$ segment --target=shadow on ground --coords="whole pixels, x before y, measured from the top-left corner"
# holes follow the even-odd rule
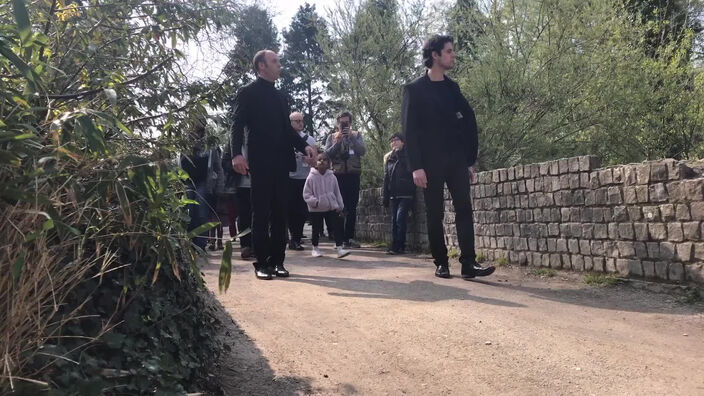
[[[415,280],[407,283],[385,280],[363,279],[321,276],[301,275],[294,274],[286,281],[304,283],[346,291],[347,292],[329,292],[331,296],[402,300],[424,302],[432,302],[448,300],[468,300],[480,303],[515,308],[526,307],[522,304],[496,299],[471,295],[468,289],[442,285],[423,280]]]
[[[317,389],[313,388],[311,378],[297,377],[282,377],[276,376],[269,363],[260,350],[232,318],[212,293],[208,293],[209,297],[216,308],[218,317],[222,323],[222,330],[219,336],[224,343],[225,348],[213,372],[222,395],[230,396],[235,395],[294,395],[318,393]]]

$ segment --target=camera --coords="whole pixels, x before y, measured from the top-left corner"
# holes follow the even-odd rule
[[[343,134],[349,134],[350,124],[348,121],[344,121],[340,123],[341,127],[341,130]]]

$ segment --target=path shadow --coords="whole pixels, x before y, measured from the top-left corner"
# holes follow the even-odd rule
[[[362,279],[322,276],[300,275],[293,275],[287,281],[305,283],[340,290],[344,292],[332,292],[328,294],[334,296],[385,299],[391,299],[422,302],[433,302],[449,300],[467,300],[480,303],[515,308],[522,308],[526,305],[503,300],[471,295],[467,289],[442,285],[423,280],[415,280],[407,283],[385,280]]]
[[[225,396],[240,395],[294,395],[318,393],[321,391],[312,386],[313,378],[289,376],[284,377],[276,376],[267,359],[260,350],[235,321],[212,293],[208,292],[209,297],[216,310],[216,314],[222,325],[219,337],[226,347],[213,370],[217,386]]]
[[[676,298],[646,291],[623,287],[585,287],[573,289],[540,287],[533,287],[520,284],[519,285],[480,279],[475,279],[470,282],[506,289],[526,294],[536,298],[555,302],[582,306],[601,309],[646,313],[685,315],[704,312],[704,306],[699,304],[687,305],[677,302]]]

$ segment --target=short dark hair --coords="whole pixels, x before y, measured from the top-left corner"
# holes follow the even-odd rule
[[[266,64],[266,59],[265,57],[268,50],[264,49],[266,50],[261,50],[256,53],[253,59],[253,65],[252,63],[254,73],[258,75],[258,66],[261,62],[262,63]]]
[[[341,118],[348,117],[351,123],[353,119],[351,112],[347,111],[342,111],[342,112],[338,114],[336,118],[336,122],[339,122]]]
[[[434,52],[440,55],[446,43],[453,43],[454,41],[452,37],[447,35],[434,35],[426,40],[423,46],[422,52],[423,62],[428,69],[432,68],[433,64],[433,59],[432,54]]]
[[[405,142],[405,140],[402,134],[396,133],[392,135],[391,135],[389,139],[389,141],[393,141],[394,139],[398,139],[402,141],[403,142]]]

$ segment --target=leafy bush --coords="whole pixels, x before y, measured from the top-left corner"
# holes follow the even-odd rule
[[[108,4],[67,1],[36,2],[29,11],[24,0],[0,3],[0,231],[5,238],[0,253],[0,299],[4,320],[0,321],[0,351],[3,363],[0,393],[37,394],[39,390],[52,389],[54,394],[181,394],[188,390],[202,390],[208,367],[220,349],[213,336],[217,321],[207,305],[190,237],[201,230],[187,231],[183,181],[187,176],[174,165],[175,154],[192,144],[180,131],[188,131],[195,116],[204,115],[204,105],[219,106],[225,94],[217,83],[187,83],[179,72],[180,53],[173,44],[230,24],[236,8],[228,1],[213,3],[203,0],[184,2],[130,0]]]

